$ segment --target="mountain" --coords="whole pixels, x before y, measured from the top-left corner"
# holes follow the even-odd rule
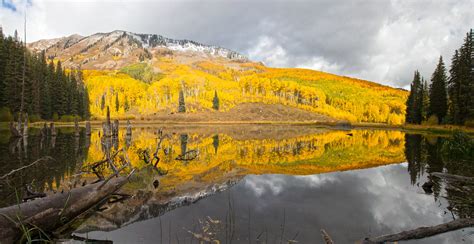
[[[285,122],[306,121],[328,123],[339,121],[402,124],[405,118],[407,92],[402,90],[363,80],[308,69],[288,68],[272,68],[251,60],[236,52],[225,48],[207,45],[188,40],[175,40],[158,35],[146,34],[137,34],[125,31],[115,31],[108,33],[98,33],[85,37],[77,35],[49,40],[41,40],[27,45],[34,52],[44,51],[50,60],[59,61],[68,69],[80,67],[84,72],[84,81],[88,91],[91,115],[97,119],[105,118],[108,106],[112,117],[122,119],[132,119],[177,122],[187,121],[200,122],[224,121],[229,122],[254,121],[276,121]],[[178,108],[179,103],[184,103],[186,113],[179,113]]]
[[[63,60],[64,67],[76,68],[80,66],[84,69],[118,69],[134,63],[146,61],[152,61],[160,57],[174,57],[179,56],[196,58],[197,60],[221,58],[236,61],[248,61],[246,57],[234,51],[224,48],[202,44],[194,41],[173,39],[154,34],[140,34],[124,31],[117,30],[109,33],[98,33],[85,37],[78,35],[73,35],[66,37],[45,40],[41,40],[28,44],[28,47],[35,52],[45,51],[47,58]]]

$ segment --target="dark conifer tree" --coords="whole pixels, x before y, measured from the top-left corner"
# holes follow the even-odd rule
[[[448,82],[448,91],[450,102],[449,112],[449,116],[453,124],[461,124],[461,118],[459,105],[460,83],[460,76],[459,53],[457,49],[451,60],[450,76]]]
[[[421,113],[422,111],[422,92],[421,77],[418,71],[415,71],[414,77],[411,86],[410,92],[407,101],[406,123],[420,124],[422,119]]]
[[[220,105],[220,101],[217,94],[217,92],[216,90],[214,95],[213,102],[213,109],[215,110],[219,110]]]
[[[101,98],[101,110],[103,111],[105,108],[105,94],[103,94]]]
[[[0,108],[4,107],[5,105],[3,99],[6,96],[5,91],[4,81],[5,75],[5,68],[7,57],[7,51],[5,47],[5,42],[2,28],[0,25]]]
[[[119,102],[118,92],[117,91],[115,98],[115,104],[116,112],[120,111],[119,110],[120,103]]]
[[[421,80],[422,86],[422,105],[421,103],[422,109],[421,113],[422,121],[423,121],[427,120],[429,116],[429,109],[430,105],[429,92],[429,88],[428,84],[426,80],[422,78],[422,82]]]
[[[438,64],[433,74],[431,79],[430,94],[429,101],[430,99],[430,104],[429,115],[436,115],[438,119],[438,123],[441,123],[444,119],[447,113],[448,106],[447,99],[446,84],[447,80],[446,69],[441,56],[438,63]]]
[[[124,106],[124,111],[127,112],[130,108],[129,102],[127,97],[125,97]]]
[[[88,94],[82,81],[82,72],[71,71],[67,76],[59,61],[56,67],[52,61],[47,62],[44,52],[38,54],[30,53],[18,39],[18,35],[16,32],[14,37],[5,37],[0,29],[0,107],[7,107],[13,114],[17,114],[20,110],[22,90],[24,90],[24,112],[46,119],[51,119],[53,112],[58,115],[80,115],[89,118]],[[24,89],[22,89],[24,64],[25,72]],[[81,79],[77,79],[80,75]]]
[[[83,113],[82,115],[83,119],[89,119],[90,117],[89,99],[89,97],[87,88],[84,88],[83,105]]]
[[[186,112],[186,108],[185,103],[184,94],[182,90],[180,90],[179,93],[179,101],[178,112],[182,113]]]
[[[464,43],[460,50],[459,65],[459,88],[458,103],[460,119],[459,123],[464,124],[469,118],[469,107],[470,101],[472,97],[471,90],[472,83],[471,70],[472,42],[470,33],[467,33]]]

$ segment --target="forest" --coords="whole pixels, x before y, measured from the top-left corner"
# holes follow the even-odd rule
[[[84,70],[84,78],[90,97],[90,106],[92,117],[105,118],[107,105],[110,109],[112,117],[137,119],[159,112],[166,113],[208,111],[227,111],[239,104],[251,102],[255,103],[276,104],[299,108],[311,112],[322,114],[341,120],[353,122],[367,122],[386,123],[398,125],[404,123],[405,113],[405,103],[407,92],[370,82],[306,69],[285,69],[269,68],[256,63],[247,63],[239,64],[240,68],[234,68],[225,63],[202,61],[191,64],[181,64],[170,58],[161,57],[156,64],[133,65],[120,70],[108,71]],[[160,73],[151,73],[153,65]]]
[[[11,121],[17,117],[23,105],[23,112],[27,113],[30,121],[49,120],[73,121],[75,119],[87,119],[90,117],[88,92],[84,84],[82,70],[68,70],[62,67],[61,61],[54,61],[47,58],[43,52],[35,54],[25,49],[24,43],[21,42],[17,32],[12,36],[5,36],[0,27],[0,121]]]
[[[415,71],[413,80],[411,84],[411,90],[407,102],[407,106],[406,119],[407,123],[432,125],[437,124],[448,124],[474,126],[474,95],[474,33],[472,29],[467,34],[461,47],[455,51],[452,57],[448,76],[446,67],[441,56],[432,75],[430,84],[422,77],[418,71]]]

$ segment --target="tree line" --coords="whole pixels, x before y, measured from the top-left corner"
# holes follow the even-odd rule
[[[474,126],[474,100],[470,98],[474,97],[474,33],[472,29],[466,35],[464,42],[460,48],[456,50],[451,60],[451,66],[448,72],[442,57],[440,57],[436,68],[431,78],[431,83],[429,86],[426,80],[416,70],[412,82],[409,96],[407,100],[406,123],[419,124],[426,121],[430,123]],[[449,77],[446,73],[449,72]]]
[[[83,82],[82,70],[65,70],[62,66],[59,60],[56,64],[51,60],[47,60],[44,52],[37,54],[31,52],[27,50],[23,42],[20,41],[16,30],[13,37],[4,35],[0,26],[0,114],[1,120],[13,120],[12,114],[15,116],[19,114],[22,101],[22,90],[23,92],[23,111],[29,114],[30,120],[56,120],[60,119],[65,120],[71,119],[75,117],[79,117],[83,119],[88,119],[90,115],[88,91]],[[25,63],[25,73],[24,88],[22,88],[23,78],[23,67]]]

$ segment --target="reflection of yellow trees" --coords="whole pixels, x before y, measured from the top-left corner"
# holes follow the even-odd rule
[[[176,184],[195,180],[196,176],[203,180],[212,181],[214,177],[218,177],[235,172],[239,174],[268,174],[272,173],[295,174],[311,174],[370,167],[404,161],[404,133],[397,131],[369,131],[355,130],[349,135],[343,131],[329,131],[324,133],[307,135],[288,139],[236,140],[225,134],[207,137],[196,134],[190,134],[186,137],[178,134],[172,135],[163,142],[159,155],[161,159],[159,168],[169,173],[165,177],[167,184],[171,187]],[[133,165],[138,168],[142,168],[146,166],[140,159],[137,152],[141,149],[149,148],[152,153],[157,144],[156,135],[149,131],[135,131],[133,141],[127,151]],[[88,162],[100,160],[103,156],[99,137],[94,133],[91,138],[91,147],[89,151]],[[184,142],[187,150],[199,150],[199,155],[197,159],[187,162],[176,160],[176,157],[182,153]],[[122,139],[119,148],[125,147],[125,143]],[[188,139],[183,141],[183,137]]]
[[[175,63],[173,59],[161,58],[155,66],[164,72],[164,77],[149,84],[136,80],[125,74],[114,71],[85,71],[86,84],[90,93],[91,112],[95,116],[102,117],[106,113],[102,106],[102,97],[105,97],[105,104],[111,107],[112,116],[122,116],[128,114],[137,114],[148,115],[161,111],[167,111],[172,112],[177,110],[179,90],[183,90],[188,110],[192,112],[212,109],[212,99],[216,90],[219,94],[221,110],[227,110],[240,103],[249,102],[261,102],[271,104],[282,104],[303,109],[337,118],[351,121],[399,124],[404,123],[406,92],[370,82],[311,70],[299,69],[278,69],[268,68],[255,64],[235,64],[231,67],[215,62],[203,61],[188,65]],[[115,93],[118,93],[119,106],[116,110]]]

